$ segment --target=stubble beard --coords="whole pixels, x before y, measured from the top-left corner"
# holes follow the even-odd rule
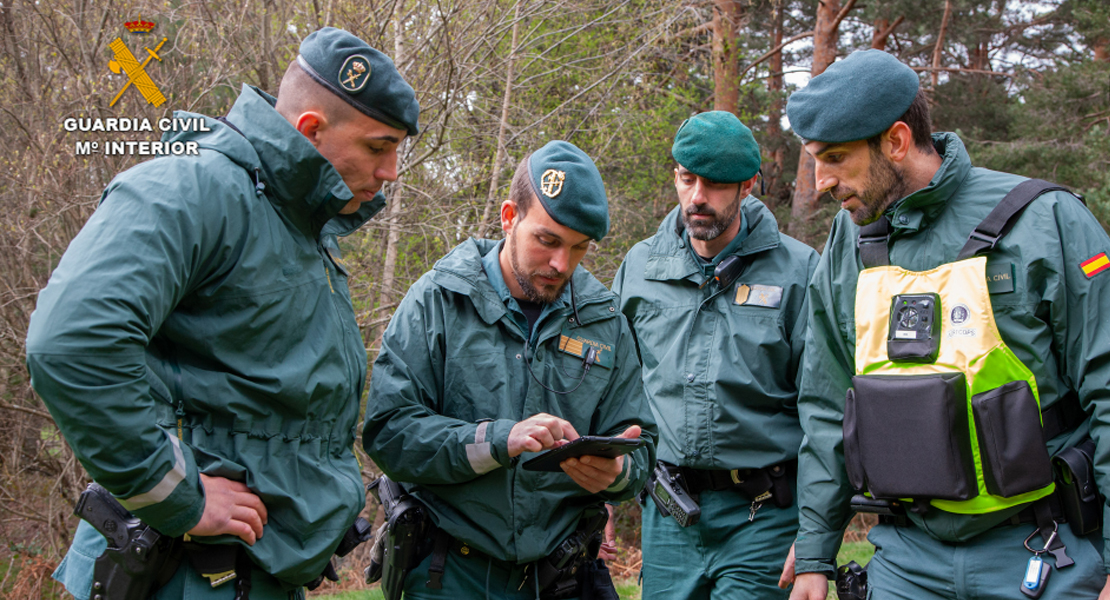
[[[556,272],[552,271],[547,272],[537,271],[530,274],[525,274],[519,263],[517,252],[519,247],[515,242],[515,229],[509,233],[508,246],[511,270],[516,281],[529,301],[544,304],[550,303],[560,296],[569,282],[569,278],[565,279],[562,284],[549,293],[545,293],[532,283],[531,278],[537,276],[556,278],[562,277]]]
[[[691,238],[706,241],[710,241],[716,239],[734,223],[739,214],[740,200],[739,189],[732,203],[724,208],[720,214],[707,205],[703,205],[700,210],[693,203],[685,210],[681,212],[683,224]],[[712,220],[704,224],[694,224],[690,218],[694,215],[704,215],[712,217]]]
[[[860,208],[850,212],[850,217],[855,224],[862,226],[876,221],[891,204],[907,194],[907,185],[903,171],[885,156],[872,150],[872,160],[868,172],[866,190],[861,192],[839,185],[829,192],[834,198],[840,199],[855,195],[860,202]]]

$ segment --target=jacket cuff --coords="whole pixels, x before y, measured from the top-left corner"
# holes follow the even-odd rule
[[[631,473],[633,458],[629,455],[624,455],[622,462],[622,470],[615,480],[613,484],[606,488],[605,492],[612,493],[618,493],[625,489],[631,481]]]
[[[834,565],[823,560],[801,559],[797,559],[795,565],[795,574],[814,573],[819,573],[823,574],[831,581],[836,580],[836,570]]]
[[[475,472],[480,475],[501,467],[510,467],[514,461],[509,457],[508,446],[509,433],[516,422],[508,419],[479,421],[475,434],[474,443],[467,446],[467,455]]]
[[[167,493],[163,490],[159,491],[159,486],[166,486],[168,481],[176,479],[175,470],[179,465],[175,465],[151,491],[126,499],[120,499],[121,503],[138,518],[164,535],[171,537],[178,537],[190,530],[200,521],[205,505],[203,490],[199,480],[199,473],[191,452],[184,452],[179,456],[184,462],[184,475]]]
[[[826,574],[831,579],[835,579],[836,567],[836,555],[843,537],[843,533],[835,532],[831,532],[823,534],[813,534],[799,535],[795,543],[795,573],[817,572]]]

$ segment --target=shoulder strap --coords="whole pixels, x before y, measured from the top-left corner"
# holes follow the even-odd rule
[[[891,229],[889,218],[885,214],[872,223],[860,227],[857,243],[858,250],[865,269],[880,266],[886,266],[890,264],[888,246]]]
[[[998,242],[1011,228],[1025,208],[1040,195],[1050,191],[1061,191],[1072,193],[1067,188],[1039,179],[1029,179],[1015,186],[999,203],[982,222],[975,227],[958,256],[957,261],[990,252]]]

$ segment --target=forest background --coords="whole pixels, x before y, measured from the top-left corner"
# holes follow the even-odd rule
[[[932,103],[934,129],[960,133],[975,164],[1063,183],[1082,193],[1104,227],[1110,222],[1110,6],[1105,0],[696,0],[166,0],[0,0],[0,594],[23,599],[55,594],[46,577],[64,553],[77,522],[71,510],[88,478],[29,385],[23,354],[27,324],[37,296],[67,245],[93,211],[106,183],[142,157],[77,153],[80,141],[156,140],[158,133],[67,133],[64,118],[146,117],[153,122],[177,110],[224,115],[245,82],[273,94],[302,37],[324,25],[346,28],[392,56],[420,98],[422,132],[402,144],[399,181],[386,186],[389,208],[343,244],[352,275],[350,285],[358,320],[372,361],[385,326],[408,286],[447,251],[468,236],[499,238],[498,211],[516,163],[551,138],[573,141],[594,158],[608,186],[612,233],[592,248],[583,264],[607,284],[630,246],[651,234],[676,201],[669,150],[676,127],[694,113],[714,109],[732,111],[751,127],[762,148],[766,203],[779,219],[780,228],[820,250],[837,203],[814,190],[812,165],[782,117],[786,98],[795,86],[855,49],[885,48],[918,71]],[[132,89],[109,106],[128,79],[109,70],[110,41],[120,36],[138,57],[166,38],[147,70],[169,101],[155,108]],[[639,512],[633,504],[621,508],[622,565],[635,568]],[[131,34],[123,23],[141,19],[157,23],[150,34]],[[378,474],[371,461],[362,455],[367,480]],[[349,567],[366,562],[357,554]],[[365,514],[376,517],[372,500]]]

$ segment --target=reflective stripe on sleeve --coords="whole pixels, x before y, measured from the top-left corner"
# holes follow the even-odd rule
[[[495,469],[501,465],[496,461],[492,455],[492,447],[490,442],[485,441],[486,433],[487,428],[490,422],[486,421],[478,424],[475,434],[475,439],[474,443],[466,445],[466,451],[468,462],[477,475],[482,475]]]
[[[119,499],[120,504],[130,511],[142,508],[164,501],[176,488],[179,483],[184,480],[186,473],[186,465],[179,440],[168,432],[164,432],[171,441],[174,451],[174,466],[162,479],[159,483],[147,492],[125,499]]]

